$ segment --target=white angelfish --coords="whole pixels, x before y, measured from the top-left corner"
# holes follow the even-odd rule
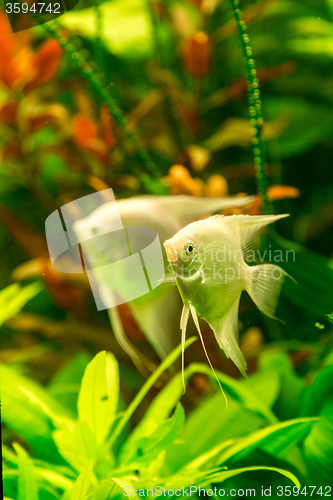
[[[238,328],[238,314],[239,302],[242,291],[246,290],[259,309],[269,317],[274,318],[278,298],[284,278],[287,274],[281,267],[271,264],[266,264],[249,266],[246,262],[249,252],[253,252],[260,242],[259,237],[260,231],[269,224],[288,216],[288,213],[283,215],[253,216],[246,215],[214,216],[190,224],[164,243],[168,259],[175,274],[175,280],[184,303],[181,318],[182,343],[184,347],[186,328],[189,314],[191,314],[203,344],[203,341],[198,320],[198,316],[205,320],[213,330],[219,346],[235,364],[243,375],[246,375],[247,364],[238,344],[239,333]],[[212,369],[212,366],[205,350],[206,355]],[[184,373],[184,356],[182,365]]]
[[[115,214],[119,213],[124,226],[146,226],[156,229],[161,243],[169,238],[187,224],[208,213],[212,213],[229,207],[244,206],[253,201],[254,197],[196,198],[189,196],[142,196],[103,203],[88,216],[76,221],[73,227],[76,234],[80,237],[80,241],[87,240],[84,245],[84,249],[90,261],[96,265],[108,262],[109,256],[112,261],[117,259],[116,255],[108,256],[112,249],[108,247],[104,248],[100,244],[97,252],[94,238],[113,230],[115,223]],[[177,330],[182,307],[182,303],[176,287],[157,287],[156,289],[137,299],[130,301],[128,304],[137,323],[146,336],[162,360],[178,344]],[[138,356],[126,337],[118,313],[116,306],[108,311],[115,335],[122,346],[134,360],[139,361]],[[107,279],[99,276],[98,281],[102,299],[112,292],[112,284]],[[88,244],[91,238],[92,244]]]

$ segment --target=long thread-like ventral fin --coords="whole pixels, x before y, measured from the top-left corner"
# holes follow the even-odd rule
[[[186,329],[188,321],[189,315],[189,308],[185,303],[182,310],[180,325],[181,331],[181,336],[182,358],[182,374],[183,390],[183,394],[185,393],[186,389],[185,381],[184,366],[185,359],[184,358],[185,347],[186,335]]]
[[[200,327],[197,314],[195,309],[193,305],[189,304],[190,311],[194,322],[200,337],[204,352],[209,364],[212,371],[218,383],[220,389],[225,399],[226,405],[227,409],[228,407],[228,403],[226,395],[217,376],[213,366],[209,357],[204,343],[203,338]]]

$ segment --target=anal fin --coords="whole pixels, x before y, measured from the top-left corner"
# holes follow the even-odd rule
[[[238,340],[239,336],[238,327],[238,314],[240,295],[238,297],[234,302],[228,311],[224,314],[222,318],[210,324],[210,325],[214,332],[217,342],[227,357],[231,359],[243,375],[246,376],[247,363],[244,356],[239,347]]]

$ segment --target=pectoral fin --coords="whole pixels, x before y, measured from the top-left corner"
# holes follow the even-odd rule
[[[247,364],[243,354],[240,349],[238,343],[239,334],[238,329],[238,314],[240,295],[220,320],[210,324],[210,325],[214,332],[217,342],[227,357],[231,359],[239,369],[243,376],[246,376]]]

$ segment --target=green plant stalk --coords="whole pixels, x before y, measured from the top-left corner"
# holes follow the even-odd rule
[[[262,106],[260,96],[259,84],[256,69],[246,25],[242,19],[242,12],[239,6],[239,0],[229,0],[238,29],[244,61],[244,65],[248,87],[248,93],[250,120],[254,130],[253,145],[253,150],[258,192],[262,196],[263,204],[263,213],[267,214],[273,211],[271,203],[268,202],[267,195],[267,190],[269,183],[267,172],[267,163],[265,146],[262,139],[262,130],[263,120],[261,110]]]
[[[153,386],[158,379],[165,370],[174,363],[174,362],[180,355],[182,350],[182,346],[178,345],[159,366],[153,374],[149,378],[142,387],[126,410],[123,415],[117,426],[112,433],[106,445],[111,448],[117,439],[128,422],[130,418],[140,403],[148,392]],[[197,338],[195,337],[191,337],[186,341],[185,345],[185,349],[191,345]]]
[[[57,30],[52,27],[51,23],[45,23],[42,26],[49,35],[57,39],[66,52],[70,57],[76,67],[87,79],[101,100],[106,103],[113,117],[123,130],[126,135],[131,142],[135,149],[137,156],[145,166],[148,174],[155,178],[159,178],[159,173],[157,167],[151,158],[149,154],[141,144],[135,133],[130,129],[126,122],[125,117],[115,101],[104,87],[99,76],[95,73],[91,67],[84,58],[66,38],[58,34]]]
[[[94,0],[95,19],[96,23],[96,58],[99,64],[101,71],[103,74],[103,81],[104,79],[104,68],[105,70],[103,51],[102,43],[103,25],[103,16],[101,10],[100,4],[100,0]]]

